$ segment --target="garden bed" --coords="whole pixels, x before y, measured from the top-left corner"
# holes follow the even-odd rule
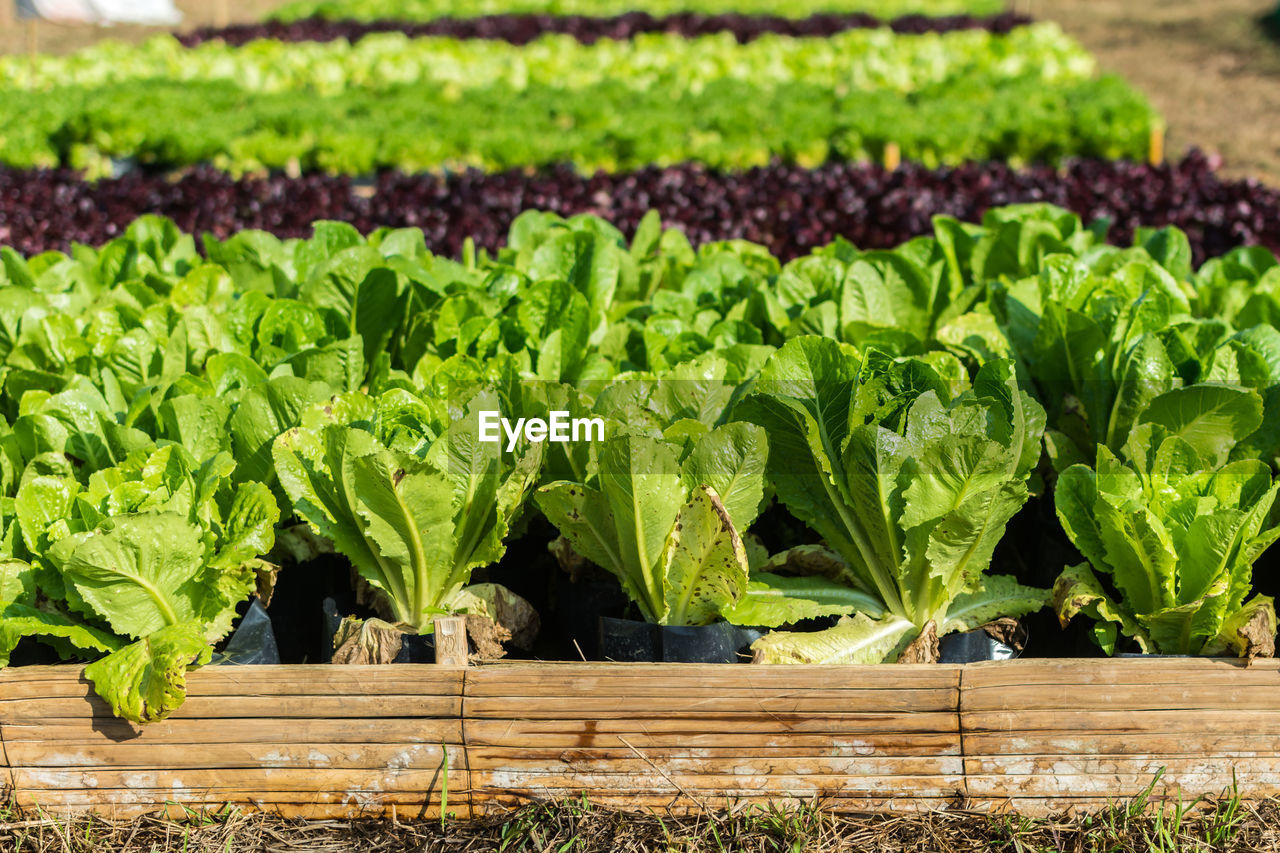
[[[1280,793],[1280,663],[1192,659],[1030,660],[950,666],[785,667],[621,664],[503,664],[474,667],[209,667],[190,673],[188,702],[169,719],[140,728],[116,719],[74,667],[27,667],[0,672],[0,738],[16,805],[62,813],[93,810],[115,816],[231,805],[307,818],[371,815],[479,817],[532,801],[584,795],[603,806],[694,812],[745,802],[821,803],[836,812],[909,811],[954,807],[1033,814],[1093,809],[1141,794],[1163,770],[1152,799],[1219,794],[1238,783],[1240,796],[1254,800]]]

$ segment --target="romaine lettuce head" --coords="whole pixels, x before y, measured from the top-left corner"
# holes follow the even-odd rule
[[[460,404],[394,387],[376,398],[359,391],[339,396],[304,413],[301,425],[280,436],[273,448],[276,471],[296,513],[348,557],[363,579],[378,592],[389,618],[418,632],[430,633],[433,617],[454,612],[454,600],[475,569],[495,563],[505,551],[505,539],[539,474],[544,444],[522,441],[509,453],[504,442],[481,441],[479,412],[507,412],[493,387],[463,398]]]
[[[1019,616],[1043,606],[1047,593],[984,574],[1007,523],[1028,499],[1027,482],[1037,462],[1045,412],[1018,386],[1010,360],[988,361],[970,384],[953,357],[938,353],[925,358],[894,359],[872,350],[865,355],[827,338],[805,337],[788,341],[766,365],[751,396],[739,408],[736,415],[766,428],[770,437],[769,473],[781,503],[818,533],[848,567],[842,577],[852,589],[875,600],[875,606],[823,636],[775,633],[759,641],[756,658],[767,662],[817,660],[873,663],[892,658],[923,631],[966,631],[1003,616]]]
[[[1136,426],[1125,445],[1125,459],[1100,446],[1095,467],[1075,464],[1059,477],[1055,498],[1057,513],[1068,535],[1087,562],[1065,569],[1054,587],[1054,607],[1064,625],[1078,613],[1095,620],[1094,638],[1108,654],[1116,650],[1117,632],[1131,638],[1143,652],[1214,655],[1227,652],[1250,657],[1273,652],[1276,616],[1271,598],[1250,595],[1253,563],[1280,535],[1280,528],[1269,517],[1278,489],[1269,466],[1256,459],[1218,464],[1230,449],[1231,432],[1208,442],[1196,431],[1174,430],[1154,421]]]

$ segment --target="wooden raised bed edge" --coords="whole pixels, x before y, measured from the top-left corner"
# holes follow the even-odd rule
[[[189,700],[172,718],[140,729],[114,718],[76,667],[29,667],[0,671],[0,771],[17,804],[61,814],[89,809],[115,815],[235,806],[306,817],[484,815],[533,800],[584,795],[602,805],[689,811],[749,801],[821,802],[835,811],[903,811],[955,806],[1036,814],[1094,808],[1139,794],[1163,768],[1158,795],[1186,798],[1221,793],[1237,778],[1242,796],[1257,798],[1280,794],[1280,663],[1184,659],[1030,660],[951,666],[786,667],[660,664],[514,663],[465,668],[429,665],[208,667],[189,674]]]

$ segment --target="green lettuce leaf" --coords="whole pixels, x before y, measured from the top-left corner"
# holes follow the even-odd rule
[[[891,615],[875,619],[860,613],[851,617],[843,617],[837,626],[820,631],[807,633],[771,632],[752,644],[753,662],[768,664],[875,664],[894,659],[920,630],[908,620]]]
[[[84,674],[94,685],[96,692],[109,703],[115,716],[139,723],[150,723],[165,719],[181,706],[186,696],[186,675],[188,668],[207,664],[211,660],[212,648],[205,637],[206,626],[198,621],[169,625],[87,666]]]
[[[758,571],[751,573],[746,591],[734,605],[723,612],[725,620],[737,625],[775,628],[808,619],[862,613],[875,619],[883,615],[883,605],[874,597],[842,583],[818,576],[787,576]]]

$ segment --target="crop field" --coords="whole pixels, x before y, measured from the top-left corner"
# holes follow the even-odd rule
[[[1077,12],[981,0],[299,0],[244,5],[216,25],[199,11],[177,32],[125,29],[118,40],[27,22],[28,49],[0,54],[0,783],[0,850],[1275,849],[1280,737],[1263,674],[1276,654],[1280,547],[1280,188],[1272,117],[1239,114],[1240,137],[1269,140],[1238,161],[1140,68],[1133,77]],[[1102,714],[1056,735],[1069,669],[1103,674]],[[1240,103],[1269,103],[1280,72],[1251,57]],[[582,696],[559,696],[552,662],[579,662],[582,682]],[[236,695],[237,665],[280,674],[280,684]],[[635,811],[590,801],[642,775]],[[1156,676],[1149,691],[1105,668],[1113,657]],[[1012,657],[1062,663],[1026,686]],[[978,783],[1010,787],[1005,809],[979,805]],[[1058,782],[1037,814],[1015,812],[1054,776]],[[710,809],[689,779],[742,803]],[[1204,714],[1207,727],[1181,743],[1187,714]],[[1049,817],[1073,797],[1102,809]],[[364,693],[327,696],[350,673]],[[1268,45],[1262,13],[1239,17]],[[1181,661],[1205,684],[1179,684]],[[996,695],[1022,686],[1023,708]],[[865,723],[868,740],[834,734]]]

